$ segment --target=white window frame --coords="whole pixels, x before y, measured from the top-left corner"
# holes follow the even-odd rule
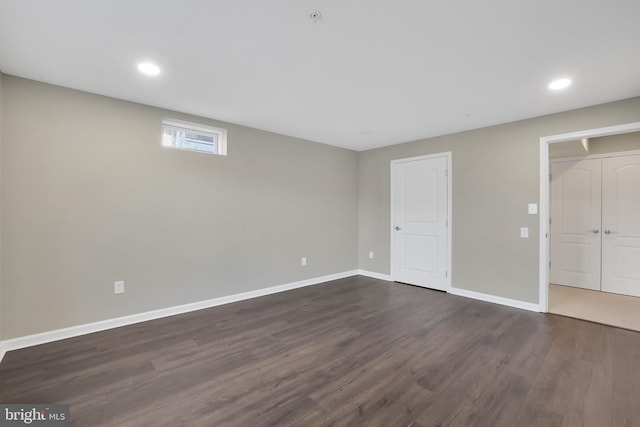
[[[167,126],[180,128],[197,132],[203,132],[217,135],[216,149],[215,152],[210,152],[185,148],[166,145],[162,144],[163,147],[168,148],[186,151],[190,151],[207,154],[227,156],[227,129],[179,120],[171,119],[162,119],[162,130],[164,135],[164,127]]]

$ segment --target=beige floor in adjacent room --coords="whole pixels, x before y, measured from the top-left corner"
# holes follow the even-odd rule
[[[551,284],[549,288],[549,312],[553,313],[596,322],[609,325],[640,331],[640,298],[622,295]]]

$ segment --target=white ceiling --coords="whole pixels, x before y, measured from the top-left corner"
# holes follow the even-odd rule
[[[537,116],[640,95],[640,0],[431,0],[153,0],[0,0],[0,68],[4,73],[239,124],[347,148],[361,150]],[[141,59],[157,62],[163,73],[154,79],[140,75],[135,66]],[[551,79],[567,76],[575,83],[566,91],[553,93],[546,88]],[[307,16],[312,8],[321,11],[322,19],[315,24]]]

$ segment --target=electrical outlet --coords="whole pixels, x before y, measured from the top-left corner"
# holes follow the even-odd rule
[[[371,251],[369,253],[369,259],[374,259],[374,253],[375,252]]]
[[[528,227],[521,227],[520,230],[520,237],[523,238],[528,238],[529,236],[529,231]]]
[[[114,294],[123,294],[125,291],[125,285],[124,281],[117,281],[115,282],[114,283]]]
[[[533,215],[537,214],[538,212],[538,208],[537,203],[532,203],[528,204],[528,214]]]
[[[307,259],[306,257],[302,257],[301,261],[301,265],[304,266],[308,265],[307,264]]]

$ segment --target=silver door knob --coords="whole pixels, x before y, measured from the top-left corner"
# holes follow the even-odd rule
[[[592,232],[594,234],[598,234],[599,232],[599,230],[597,229],[593,229]]]
[[[604,233],[608,235],[609,234],[611,234],[611,230],[605,230]]]
[[[401,227],[400,226],[396,226],[393,228],[397,231],[401,230]]]

